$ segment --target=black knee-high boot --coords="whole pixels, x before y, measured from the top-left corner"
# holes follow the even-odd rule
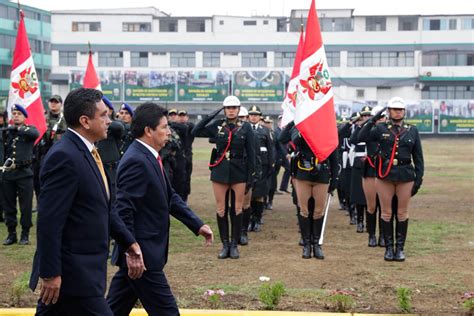
[[[313,249],[314,257],[317,259],[324,259],[324,254],[322,250],[321,245],[319,245],[319,240],[321,236],[323,222],[324,220],[324,216],[318,219],[313,219],[312,223],[313,235]]]
[[[389,261],[393,261],[394,257],[393,246],[393,222],[391,221],[387,222],[384,220],[382,220],[383,229],[384,233],[384,237],[386,246],[386,250],[384,256],[384,260]]]
[[[404,220],[406,221],[398,221],[397,219],[396,226],[396,250],[394,258],[394,261],[398,261],[400,262],[405,261],[404,246],[407,234],[408,224],[408,219]]]
[[[300,224],[301,218],[300,207],[298,206],[296,206],[297,213],[295,214],[297,215],[298,231],[300,234],[299,246],[303,246],[304,245],[302,233],[300,228],[301,226],[301,222]]]
[[[230,246],[229,243],[229,225],[227,216],[227,212],[226,211],[223,217],[221,217],[217,214],[216,213],[218,227],[221,240],[223,246],[218,256],[219,259],[224,259],[229,257]]]
[[[238,242],[241,235],[242,225],[243,216],[241,212],[239,215],[235,215],[235,211],[236,210],[232,209],[231,214],[231,239],[229,255],[231,259],[238,259],[239,257]]]
[[[381,208],[379,198],[377,194],[376,196],[376,208],[375,212],[378,224],[379,231],[378,246],[381,247],[385,247],[385,243],[383,229],[381,214]]]
[[[254,231],[256,232],[260,232],[261,230],[261,222],[263,214],[264,206],[264,202],[260,202],[256,201],[255,204],[256,213],[255,214],[255,222]]]
[[[242,216],[242,227],[241,234],[239,242],[240,245],[245,246],[243,245],[248,245],[248,228],[250,220],[251,212],[251,208],[246,208],[248,209],[243,209]]]
[[[250,216],[250,223],[248,226],[248,231],[250,231],[250,232],[255,230],[256,221],[256,217],[257,209],[256,211],[257,206],[256,205],[256,201],[252,200],[251,199]]]
[[[366,212],[366,217],[368,236],[369,234],[368,245],[370,247],[376,247],[377,245],[377,241],[375,233],[376,227],[376,214],[374,213],[372,214],[367,211]]]
[[[357,233],[363,233],[364,231],[364,215],[365,207],[366,206],[357,204],[356,206],[357,216]]]
[[[356,225],[357,223],[357,218],[356,214],[355,205],[352,203],[350,203],[348,208],[350,219],[350,225]]]
[[[310,236],[311,228],[311,218],[307,217],[304,217],[300,215],[300,228],[303,240],[303,251],[302,258],[307,259],[311,258],[311,234]]]

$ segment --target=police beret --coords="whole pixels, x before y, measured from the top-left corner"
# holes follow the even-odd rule
[[[133,109],[128,104],[124,103],[123,103],[121,107],[122,110],[124,110],[128,111],[131,116],[133,117]]]
[[[14,104],[12,107],[11,111],[18,111],[22,112],[23,115],[27,118],[28,118],[28,113],[26,109],[22,106],[18,104]]]
[[[177,114],[178,114],[178,110],[174,108],[172,110],[171,108],[168,112],[168,115]]]
[[[114,110],[113,104],[111,102],[106,96],[103,96],[102,99],[105,104],[109,109]]]
[[[55,101],[59,103],[63,103],[62,99],[60,95],[54,95],[50,97],[49,101],[52,102],[50,101]]]

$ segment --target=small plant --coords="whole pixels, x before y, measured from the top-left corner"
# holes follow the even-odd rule
[[[13,281],[11,288],[11,300],[12,306],[19,306],[21,302],[22,297],[28,292],[29,288],[28,284],[29,284],[30,273],[29,272],[25,272],[22,274]]]
[[[278,281],[272,284],[269,284],[270,278],[262,276],[258,279],[265,283],[260,286],[258,294],[260,301],[264,305],[266,310],[274,310],[280,302],[281,297],[285,294],[286,290],[285,291],[285,286],[282,282]]]
[[[330,307],[333,311],[338,312],[346,312],[352,309],[356,304],[354,298],[355,294],[353,292],[345,290],[337,290],[331,292],[328,298],[328,302],[330,303]]]
[[[471,313],[474,312],[474,292],[466,292],[461,298],[461,303],[464,309],[468,311],[467,312]]]
[[[411,296],[412,292],[411,289],[403,287],[399,287],[398,289],[397,287],[397,294],[398,304],[401,311],[407,313],[411,313],[412,309],[411,300]]]
[[[219,289],[215,290],[208,290],[203,294],[203,298],[210,304],[211,308],[216,309],[220,308],[221,304],[221,300],[225,293],[222,289]]]

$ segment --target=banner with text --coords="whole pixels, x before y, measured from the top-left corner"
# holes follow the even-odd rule
[[[441,100],[439,103],[439,117],[438,132],[441,133],[468,134],[474,134],[474,100]]]
[[[173,71],[138,71],[130,70],[124,72],[124,89],[125,91],[124,96],[125,102],[130,101],[175,101],[176,81],[176,73]]]
[[[222,101],[228,96],[229,92],[230,73],[225,71],[210,70],[212,71],[179,71],[177,81],[178,89],[178,101],[205,101],[209,102]]]
[[[102,90],[102,92],[109,100],[114,101],[122,101],[122,72],[118,70],[105,70],[103,71],[98,71],[99,76]],[[69,82],[70,86],[70,90],[77,88],[82,87],[85,73],[85,71],[79,70],[74,70],[70,72],[70,77]]]
[[[233,73],[233,85],[232,83],[233,94],[239,98],[243,102],[261,101],[268,102],[282,102],[284,98],[285,86],[285,77],[284,72],[280,71],[237,71]]]

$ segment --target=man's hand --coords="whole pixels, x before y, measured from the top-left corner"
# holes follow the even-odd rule
[[[204,237],[205,239],[205,245],[208,246],[212,245],[213,239],[214,238],[213,233],[211,229],[208,225],[203,225],[199,230],[198,234]]]
[[[128,269],[128,275],[130,279],[137,279],[141,277],[146,268],[144,264],[143,258],[140,247],[139,247],[138,243],[133,243],[128,249],[125,254],[126,256],[126,261]]]
[[[385,107],[382,109],[374,115],[371,119],[373,122],[377,122],[380,118],[381,119],[387,108],[388,107]]]
[[[57,277],[47,278],[41,278],[41,285],[40,298],[45,305],[53,304],[57,303],[59,296],[61,284],[61,276],[55,276]]]

